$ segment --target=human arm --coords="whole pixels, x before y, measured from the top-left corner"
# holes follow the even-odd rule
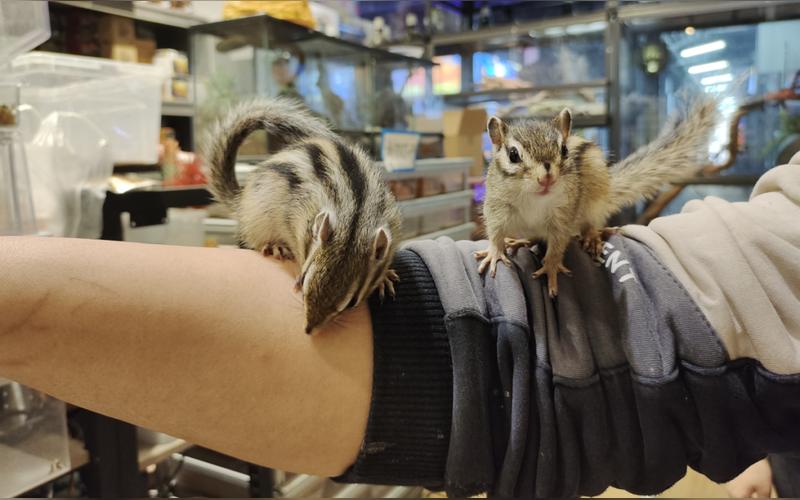
[[[293,278],[286,268],[251,251],[145,245],[86,240],[15,237],[0,239],[0,374],[82,407],[143,426],[154,428],[256,463],[282,469],[329,475],[340,474],[355,460],[365,432],[372,388],[372,340],[368,307],[361,307],[343,317],[341,322],[314,336],[304,335],[301,299],[292,293]]]
[[[728,494],[731,498],[769,498],[772,488],[772,472],[769,461],[765,458],[753,464],[735,478],[725,484],[725,488]]]

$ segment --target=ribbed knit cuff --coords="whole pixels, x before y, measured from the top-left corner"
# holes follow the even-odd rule
[[[370,301],[374,347],[374,366],[372,400],[365,438],[358,459],[345,474],[334,479],[342,482],[403,485],[419,485],[438,490],[443,485],[449,441],[452,410],[452,373],[450,351],[444,324],[444,313],[433,279],[420,257],[411,251],[400,250],[396,255],[393,266],[400,278],[394,300],[388,298],[382,305],[374,295]]]

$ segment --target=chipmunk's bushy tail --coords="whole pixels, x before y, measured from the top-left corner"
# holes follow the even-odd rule
[[[680,181],[693,175],[706,163],[709,142],[718,119],[718,103],[716,98],[704,95],[693,102],[684,116],[674,117],[655,140],[642,147],[626,158],[610,168],[611,180],[611,193],[610,200],[615,209],[630,205],[642,199],[654,196],[667,183]]]
[[[264,99],[259,98],[238,104],[221,120],[214,125],[205,141],[204,157],[210,165],[210,190],[218,201],[232,208],[234,207],[240,188],[235,175],[235,162],[239,146],[250,134],[257,130],[265,130],[268,134],[279,136],[284,144],[288,145],[306,138],[317,137],[331,137],[333,133],[322,121],[312,116],[300,102],[286,98]]]

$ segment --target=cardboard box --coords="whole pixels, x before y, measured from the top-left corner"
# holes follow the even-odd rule
[[[470,169],[470,176],[479,176],[483,174],[484,168],[484,160],[482,135],[485,131],[488,116],[484,108],[465,108],[465,109],[445,111],[443,115],[443,132],[444,136],[443,147],[445,157],[470,157],[474,159],[473,165]]]
[[[137,63],[139,59],[137,46],[132,43],[112,43],[108,44],[104,44],[101,51],[102,57],[109,58],[116,61]]]
[[[156,52],[157,48],[155,40],[151,39],[137,39],[135,43],[138,53],[138,63],[150,64],[153,62],[153,58]]]
[[[135,27],[133,19],[116,16],[103,16],[100,21],[98,27],[98,40],[109,44],[114,43],[127,43],[134,46],[136,40]]]

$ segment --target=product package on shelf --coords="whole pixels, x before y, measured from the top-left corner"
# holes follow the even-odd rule
[[[485,108],[467,108],[456,110],[448,110],[443,113],[444,157],[469,157],[473,159],[473,163],[470,169],[470,175],[478,176],[483,174],[484,166],[484,158],[482,137],[485,130],[488,117]]]

